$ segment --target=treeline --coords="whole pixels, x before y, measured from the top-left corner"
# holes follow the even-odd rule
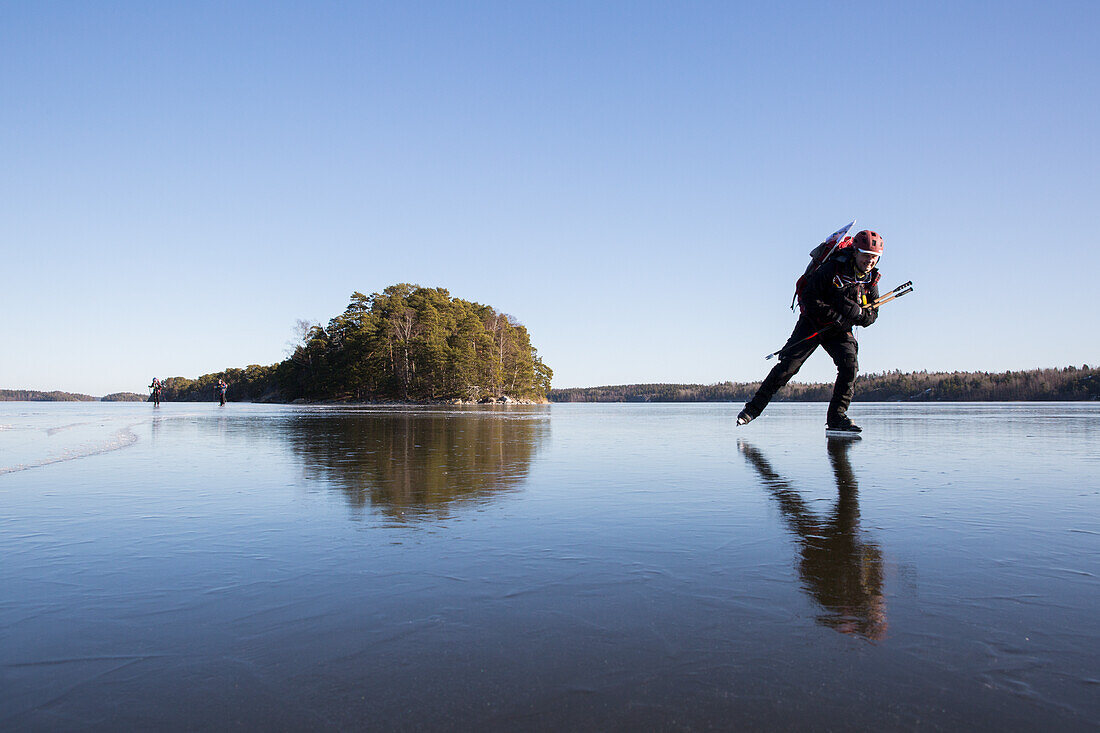
[[[322,398],[428,400],[447,399],[474,400],[504,396],[543,399],[549,390],[552,372],[539,358],[525,327],[511,316],[495,311],[492,307],[451,297],[446,289],[399,284],[368,296],[355,291],[345,312],[329,321],[328,327],[314,326],[305,336],[303,344],[279,368],[279,386],[284,392],[307,398]]]
[[[203,375],[195,379],[180,377],[170,377],[162,380],[161,401],[207,401],[215,399],[215,388],[220,378],[230,385],[226,398],[236,401],[280,401],[281,397],[278,390],[277,375],[280,365],[263,366],[259,365],[250,365],[244,368],[229,368],[220,372]]]
[[[213,400],[215,386],[220,378],[230,385],[226,398],[235,401],[291,401],[295,400],[414,401],[454,400],[473,401],[503,398],[543,400],[551,388],[552,370],[544,364],[531,343],[527,329],[513,317],[485,305],[451,297],[446,289],[398,283],[372,295],[353,292],[348,307],[325,326],[301,323],[300,341],[289,358],[276,365],[229,369],[192,380],[176,376],[163,381],[162,400]]]
[[[101,397],[96,397],[84,394],[59,391],[11,390],[0,390],[0,401],[103,401],[107,402],[118,401],[143,401],[147,398],[140,394],[125,392],[111,394]]]
[[[854,401],[1075,401],[1100,399],[1100,369],[1085,364],[1081,367],[1052,368],[994,373],[986,372],[890,372],[859,375]],[[751,398],[759,386],[759,382],[739,383],[725,382],[711,385],[683,384],[639,384],[550,390],[550,402],[744,402]],[[833,383],[790,383],[777,394],[776,401],[828,401],[832,393]]]
[[[15,390],[0,390],[0,401],[98,401],[99,398],[89,395],[59,391]]]
[[[928,400],[943,401],[1079,401],[1100,399],[1100,368],[1093,368],[1086,364],[1079,367],[1052,368],[992,373],[988,372],[933,372],[902,373],[898,371],[868,375],[859,382],[857,398],[866,401]]]

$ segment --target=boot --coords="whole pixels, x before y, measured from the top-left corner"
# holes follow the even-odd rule
[[[827,419],[826,432],[835,432],[857,434],[861,432],[861,428],[850,420],[847,415],[831,416]]]

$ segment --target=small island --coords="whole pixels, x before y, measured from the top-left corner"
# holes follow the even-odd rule
[[[526,328],[514,317],[482,304],[452,297],[446,289],[400,283],[368,295],[354,291],[346,310],[323,325],[299,321],[299,342],[288,359],[271,366],[251,365],[193,378],[171,377],[162,381],[162,401],[203,401],[213,399],[215,385],[222,379],[230,385],[227,398],[233,401],[280,402],[545,402],[551,387],[552,370],[540,359]]]

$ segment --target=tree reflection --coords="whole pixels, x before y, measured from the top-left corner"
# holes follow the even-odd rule
[[[884,638],[887,627],[886,607],[883,586],[882,553],[878,546],[864,537],[859,526],[858,486],[847,454],[853,442],[842,440],[828,440],[828,454],[836,481],[838,496],[831,513],[822,517],[811,510],[799,492],[775,471],[759,450],[742,440],[738,444],[740,450],[760,475],[766,488],[777,501],[787,524],[798,536],[800,548],[798,570],[804,590],[826,611],[816,620],[840,632],[875,640]]]
[[[306,471],[331,482],[342,490],[353,507],[371,506],[396,517],[409,518],[425,513],[439,513],[456,502],[475,502],[518,487],[526,480],[534,456],[549,433],[548,411],[536,408],[528,410],[510,408],[506,411],[483,410],[422,412],[406,410],[398,412],[341,413],[337,411],[305,415],[286,423],[287,439],[295,453],[304,461]]]

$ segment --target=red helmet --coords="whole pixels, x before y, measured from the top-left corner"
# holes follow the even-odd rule
[[[878,233],[870,230],[862,230],[856,234],[853,238],[852,246],[859,251],[880,256],[884,253],[884,241]]]

